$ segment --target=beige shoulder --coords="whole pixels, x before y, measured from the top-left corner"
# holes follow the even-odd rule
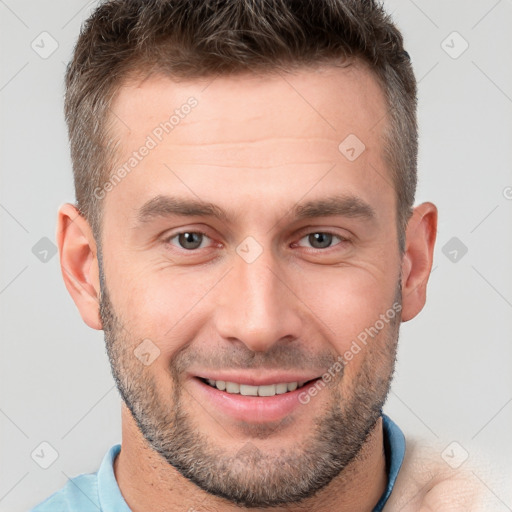
[[[488,472],[484,466],[477,461],[468,460],[458,466],[460,461],[453,465],[450,456],[457,457],[457,453],[444,452],[439,446],[430,445],[420,440],[412,440],[408,439],[404,461],[391,496],[383,512],[496,512],[509,509],[501,504],[498,496],[485,480],[490,481],[486,476]]]

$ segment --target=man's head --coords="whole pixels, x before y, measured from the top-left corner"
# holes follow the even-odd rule
[[[416,179],[415,81],[398,33],[374,2],[328,1],[320,9],[318,2],[196,2],[110,2],[100,7],[85,27],[68,73],[66,111],[70,132],[78,202],[83,217],[69,204],[60,210],[58,239],[65,282],[87,324],[104,332],[113,373],[130,415],[131,429],[174,468],[205,491],[249,507],[275,506],[312,496],[351,466],[377,425],[393,372],[400,320],[412,319],[423,307],[435,236],[436,214],[433,204],[420,204],[410,216]],[[257,393],[261,398],[236,394],[238,383],[242,393]]]

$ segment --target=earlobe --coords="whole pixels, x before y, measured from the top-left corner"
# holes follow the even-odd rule
[[[93,329],[102,330],[102,325],[99,313],[99,302],[100,292],[99,273],[96,243],[89,224],[74,205],[67,203],[59,207],[56,237],[59,251],[61,270],[65,285],[78,308],[84,322]]]
[[[409,221],[406,232],[406,247],[402,262],[402,320],[407,321],[415,317],[423,309],[426,299],[426,289],[433,262],[433,254],[437,230],[437,209],[434,204],[427,202],[416,207]]]

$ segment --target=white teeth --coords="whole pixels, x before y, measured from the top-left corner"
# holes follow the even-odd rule
[[[288,390],[287,384],[285,383],[281,383],[276,385],[276,394],[283,394],[287,392]]]
[[[235,394],[239,394],[240,390],[240,386],[238,383],[226,382],[226,392]]]
[[[277,385],[274,384],[270,385],[266,385],[258,386],[258,395],[261,396],[274,396],[276,393],[276,386]]]
[[[290,391],[293,391],[303,386],[306,381],[272,384],[259,386],[223,381],[220,380],[216,381],[212,379],[207,379],[207,382],[212,386],[222,391],[225,391],[232,394],[240,394],[244,396],[256,396],[267,397],[274,396],[277,394],[283,394]]]
[[[257,396],[258,394],[258,386],[247,385],[241,384],[240,387],[240,394],[246,396]]]

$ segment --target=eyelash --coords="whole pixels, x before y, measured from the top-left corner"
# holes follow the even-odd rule
[[[312,248],[305,248],[310,251],[317,252],[326,252],[345,242],[350,242],[350,239],[330,231],[311,231],[304,234],[299,240],[300,241],[312,234],[317,234],[330,235],[341,240],[338,244],[322,249]],[[167,244],[172,245],[170,242],[181,235],[186,233],[199,234],[211,240],[211,239],[204,231],[198,230],[193,231],[191,230],[184,230],[186,231],[181,231],[174,234],[165,238],[164,242]],[[194,249],[185,249],[181,247],[173,246],[177,249],[185,252],[193,254],[200,250],[200,248]],[[293,246],[298,246],[295,242]]]

